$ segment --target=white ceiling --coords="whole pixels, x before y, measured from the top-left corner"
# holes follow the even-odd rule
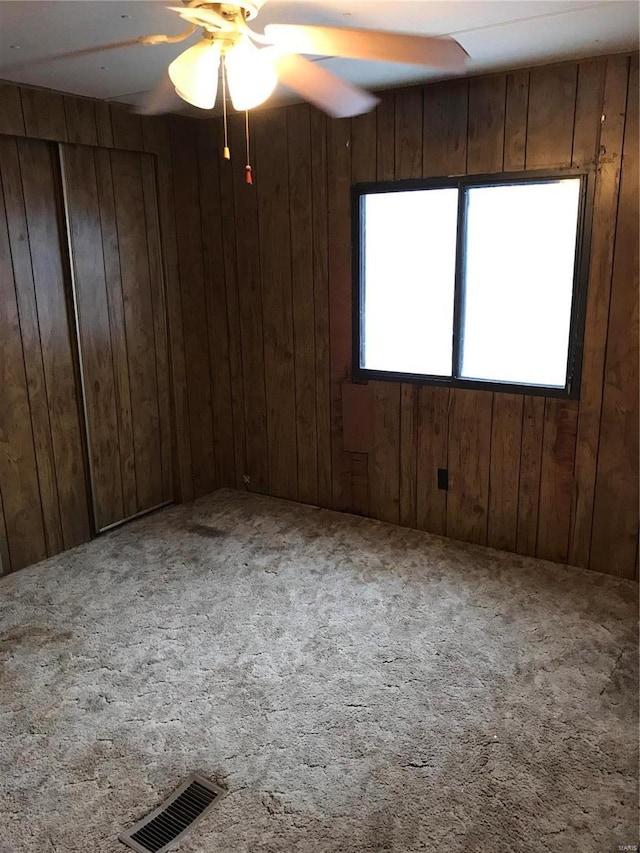
[[[322,24],[425,34],[455,36],[470,55],[467,73],[474,74],[586,56],[639,49],[639,3],[635,0],[612,0],[597,2],[577,0],[412,0],[268,0],[252,25],[257,31],[268,22]],[[0,0],[0,79],[87,96],[138,104],[163,76],[170,61],[199,37],[176,45],[138,46],[64,59],[53,59],[56,55],[151,33],[176,34],[185,28],[183,22],[160,1],[143,0]],[[353,83],[375,89],[439,79],[445,76],[421,67],[330,58],[321,60],[324,65]],[[281,87],[268,103],[293,101],[297,99]]]

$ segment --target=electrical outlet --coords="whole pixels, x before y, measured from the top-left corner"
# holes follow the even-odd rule
[[[437,482],[439,490],[448,490],[448,469],[442,468],[437,468]]]
[[[248,486],[250,483],[250,475],[246,474],[243,475],[243,480],[244,484]]]

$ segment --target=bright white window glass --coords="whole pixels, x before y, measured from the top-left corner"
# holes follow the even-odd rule
[[[364,196],[365,249],[364,254],[364,345],[360,364],[364,369],[444,376],[450,376],[452,371],[452,335],[455,271],[458,189],[447,188],[372,194]]]
[[[566,380],[580,189],[580,179],[565,179],[557,182],[472,188],[468,189],[466,256],[466,294],[464,311],[462,378],[564,388]]]

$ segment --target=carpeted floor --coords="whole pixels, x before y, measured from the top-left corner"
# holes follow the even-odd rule
[[[242,493],[222,491],[195,504],[166,510],[0,581],[0,852],[5,853],[126,853],[116,835],[158,804],[191,771],[198,770],[231,792],[179,848],[184,853],[354,853],[358,851],[436,851],[482,853],[561,851],[599,853],[637,842],[637,729],[636,586],[629,582],[458,543],[365,520]]]

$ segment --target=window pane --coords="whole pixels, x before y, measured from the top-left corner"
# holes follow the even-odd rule
[[[442,189],[371,194],[364,197],[364,306],[362,367],[377,370],[450,376],[452,367],[452,342],[458,190]]]
[[[466,294],[464,310],[462,376],[467,378],[559,387],[565,387],[570,325],[580,184],[580,179],[566,179],[556,182],[475,188],[468,190],[466,257]]]

